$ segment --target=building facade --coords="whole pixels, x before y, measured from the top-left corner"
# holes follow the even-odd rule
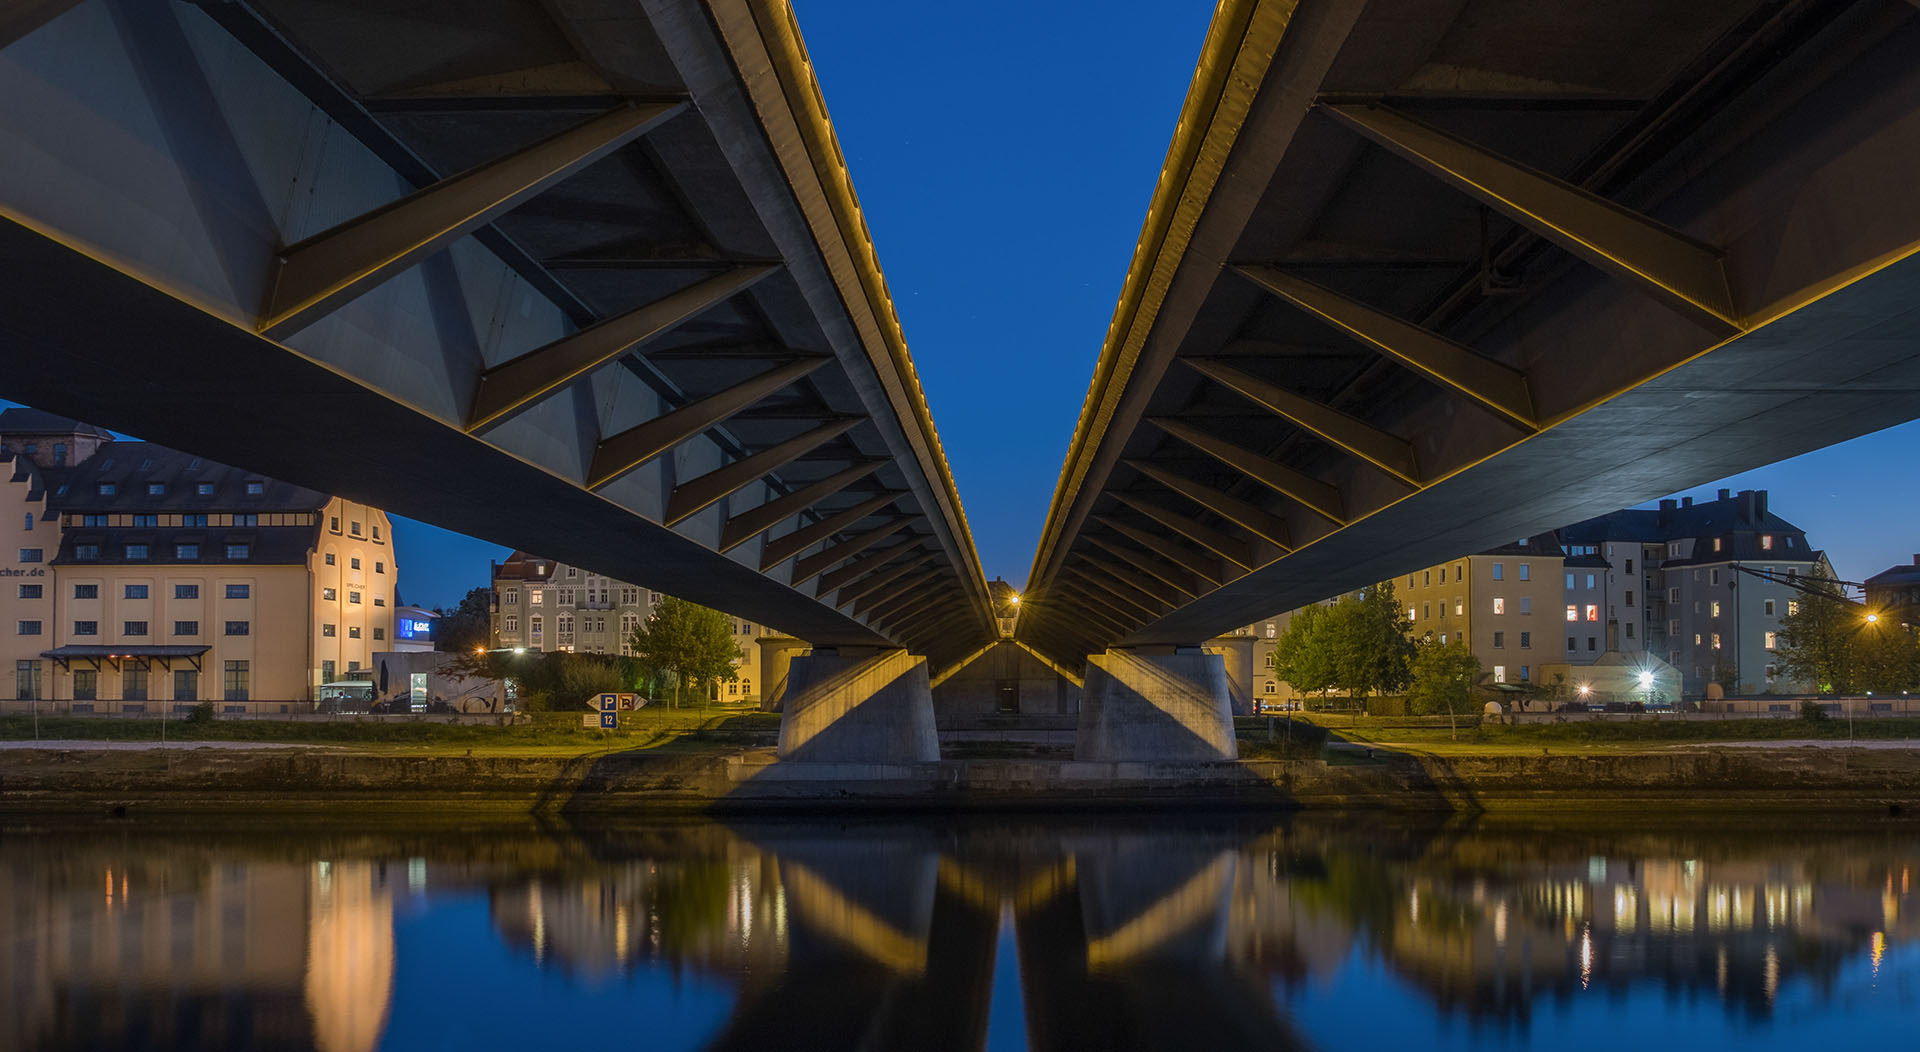
[[[1398,597],[1411,622],[1410,635],[1443,643],[1463,639],[1480,661],[1482,670],[1491,683],[1541,683],[1565,665],[1558,632],[1563,595],[1563,553],[1553,534],[1549,533],[1421,569],[1395,579]]]
[[[1865,602],[1868,610],[1892,623],[1905,625],[1911,630],[1920,628],[1920,554],[1914,554],[1912,565],[1896,565],[1864,581]]]
[[[65,702],[76,712],[145,712],[152,703],[174,703],[174,711],[208,700],[231,712],[296,710],[313,702],[319,685],[370,665],[373,651],[391,649],[395,563],[389,520],[383,511],[149,443],[118,441],[96,428],[30,409],[0,411],[0,449],[5,457],[0,553],[13,559],[0,573],[12,579],[0,590],[0,634],[13,675],[8,699]]]
[[[632,655],[632,637],[665,595],[636,584],[616,580],[570,565],[516,551],[506,561],[492,565],[491,640],[495,648],[556,652]],[[766,685],[761,673],[761,640],[781,637],[752,622],[732,617],[735,640],[744,655],[736,664],[738,678],[719,685],[720,700],[752,699]]]

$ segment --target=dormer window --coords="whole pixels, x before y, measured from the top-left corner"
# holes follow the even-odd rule
[[[155,482],[147,484],[146,491],[149,496],[161,496],[165,494],[166,488],[164,483]]]
[[[1763,550],[1772,550],[1774,539],[1772,535],[1762,535],[1761,540],[1761,546]]]
[[[245,485],[245,494],[251,496],[258,496],[264,494],[264,483],[259,480],[248,480]]]
[[[201,482],[196,484],[195,493],[200,496],[211,496],[214,491],[214,487],[212,483],[208,482]]]
[[[103,496],[113,496],[116,492],[116,484],[109,482],[98,483],[97,490],[98,495]]]

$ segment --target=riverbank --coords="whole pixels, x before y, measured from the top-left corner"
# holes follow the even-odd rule
[[[1442,752],[1346,746],[1328,750],[1324,758],[1252,759],[1220,764],[1084,763],[1045,757],[955,759],[921,765],[779,764],[767,748],[548,750],[409,753],[341,748],[108,748],[79,742],[0,751],[0,810],[37,813],[156,813],[205,810],[336,811],[343,809],[649,813],[865,810],[1066,810],[1159,807],[1284,809],[1378,809],[1435,814],[1546,810],[1625,812],[1651,807],[1920,815],[1920,749],[1875,747],[1669,746],[1632,751]]]

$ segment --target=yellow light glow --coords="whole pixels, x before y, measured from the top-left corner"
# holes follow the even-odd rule
[[[1866,620],[1868,624],[1877,623],[1878,619],[1878,614],[1870,613],[1866,615],[1865,621]]]

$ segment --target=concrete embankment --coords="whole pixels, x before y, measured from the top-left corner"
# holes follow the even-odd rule
[[[892,765],[775,763],[767,750],[725,754],[634,751],[574,756],[362,753],[333,749],[237,749],[103,750],[11,749],[0,755],[0,809],[13,811],[381,808],[617,811],[899,809],[1059,809],[1158,806],[1281,808],[1383,808],[1426,811],[1557,809],[1610,810],[1645,806],[1801,810],[1843,810],[1920,814],[1920,751],[1908,749],[1692,747],[1623,752],[1540,755],[1476,754],[1435,757],[1381,752],[1373,762],[1243,761],[1236,763],[1083,763],[1055,760],[960,760]]]

